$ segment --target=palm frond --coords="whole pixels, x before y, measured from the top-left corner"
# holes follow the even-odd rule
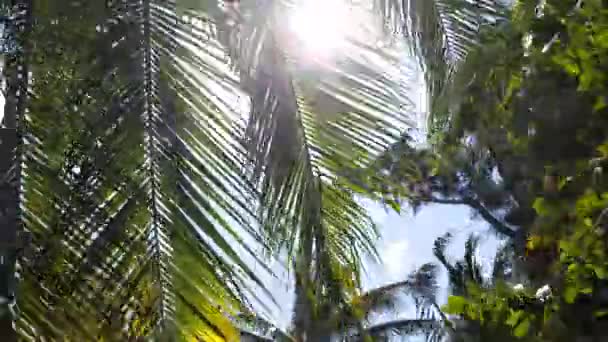
[[[365,317],[369,317],[372,313],[378,313],[390,311],[394,311],[400,296],[409,292],[411,285],[408,280],[389,284],[381,287],[375,288],[365,292],[356,298],[357,307],[364,313]]]
[[[452,239],[452,234],[449,232],[437,238],[434,242],[433,253],[436,258],[440,261],[442,265],[448,269],[450,269],[451,265],[446,256],[446,250]]]
[[[155,296],[136,284],[150,281],[145,276],[150,264],[146,259],[137,257],[145,254],[146,197],[142,187],[143,151],[137,149],[141,138],[141,123],[136,115],[126,115],[137,110],[136,90],[121,79],[110,85],[107,68],[113,53],[97,55],[90,45],[111,50],[113,35],[100,35],[91,16],[105,13],[103,6],[89,6],[90,13],[73,5],[62,13],[43,7],[34,8],[38,18],[31,37],[37,44],[30,57],[33,81],[26,119],[26,140],[24,190],[24,220],[26,229],[33,234],[32,253],[23,258],[21,288],[29,294],[19,298],[19,306],[23,313],[17,325],[21,334],[57,338],[68,334],[80,339],[115,338],[130,336],[134,331],[121,330],[122,324],[130,317],[142,324],[138,328],[144,335],[154,324],[147,311]],[[121,153],[120,144],[136,147]],[[121,67],[136,68],[137,64],[124,63]],[[135,43],[132,35],[125,38],[128,43]],[[71,30],[64,25],[69,21],[73,24]],[[92,64],[81,63],[87,58]]]
[[[410,338],[417,335],[424,335],[427,342],[434,342],[441,341],[444,335],[442,323],[433,319],[401,319],[369,326],[365,331],[374,341],[384,341],[388,340],[392,337]],[[346,338],[346,341],[358,341],[363,340],[358,336]]]
[[[445,268],[448,274],[448,281],[451,293],[457,295],[465,293],[467,281],[470,281],[468,269],[465,265],[465,262],[459,260],[455,262],[449,261],[446,254],[446,250],[451,241],[452,237],[451,233],[446,233],[446,234],[436,239],[434,243],[433,252],[435,256]],[[468,257],[472,257],[471,252]]]
[[[467,284],[471,283],[480,286],[487,286],[487,280],[483,277],[482,266],[476,259],[476,255],[479,243],[479,237],[473,233],[469,235],[465,243],[465,251],[463,259],[453,262],[448,260],[446,254],[446,249],[450,242],[452,235],[448,233],[435,240],[435,245],[433,251],[435,256],[446,269],[448,273],[448,279],[450,290],[454,295],[463,295],[467,293]],[[503,260],[498,260],[496,266],[496,271],[500,269]]]
[[[492,25],[505,17],[506,5],[499,0],[410,0],[406,1],[390,0],[375,0],[376,8],[383,17],[387,26],[392,32],[403,33],[406,37],[425,74],[430,102],[430,115],[429,120],[431,128],[439,125],[432,121],[445,120],[446,113],[438,112],[447,109],[441,102],[445,93],[445,87],[450,81],[454,72],[470,50],[477,45],[479,32],[484,25]]]
[[[281,341],[285,342],[289,341],[293,341],[293,339],[288,333],[277,327],[276,324],[261,316],[251,312],[242,312],[237,315],[235,319],[237,327],[240,329],[241,333],[252,335],[261,340],[277,341]]]
[[[504,281],[510,279],[512,275],[513,262],[514,256],[513,249],[514,251],[514,244],[510,242],[506,242],[500,247],[496,253],[492,266],[492,276],[491,278],[493,282]]]
[[[159,55],[157,78],[166,82],[167,99],[174,99],[173,103],[164,102],[161,113],[170,117],[158,117],[156,130],[165,134],[157,139],[168,145],[157,144],[155,154],[167,163],[165,173],[173,171],[173,176],[165,179],[167,187],[159,185],[159,193],[168,198],[159,205],[166,208],[169,214],[166,219],[171,223],[171,245],[191,245],[193,240],[197,242],[194,254],[181,252],[171,259],[175,262],[173,266],[174,285],[178,294],[186,290],[189,296],[180,295],[182,302],[189,310],[198,309],[212,314],[205,319],[220,332],[230,325],[226,318],[230,311],[238,309],[245,297],[242,291],[248,289],[247,278],[264,291],[263,283],[249,268],[242,256],[242,251],[253,260],[257,260],[252,250],[244,242],[244,232],[260,242],[251,223],[254,217],[247,199],[254,197],[255,189],[233,170],[241,170],[244,150],[233,137],[242,136],[241,127],[235,124],[241,114],[240,109],[228,102],[230,97],[245,96],[235,87],[237,78],[224,66],[228,63],[222,50],[214,52],[208,46],[219,46],[219,42],[208,32],[216,26],[211,19],[204,24],[173,24],[180,21],[178,13],[188,11],[190,21],[212,8],[205,4],[199,4],[195,7],[180,8],[170,3],[151,1],[151,26],[155,31],[150,33],[151,53]],[[202,269],[199,276],[184,272],[188,264],[206,262],[209,268]],[[179,313],[180,305],[178,300],[177,319],[185,317]],[[210,74],[216,76],[206,81],[205,76]],[[208,297],[206,293],[215,293],[218,297]],[[155,64],[145,69],[155,71]],[[222,307],[221,311],[216,311],[215,306]],[[210,275],[216,280],[209,283]],[[207,42],[200,39],[208,36]],[[212,292],[210,286],[217,287]],[[183,302],[187,298],[191,304]]]
[[[264,291],[264,287],[245,259],[257,260],[244,238],[261,242],[252,225],[254,217],[248,198],[255,198],[256,190],[239,172],[246,152],[233,137],[241,135],[242,129],[234,123],[239,110],[227,105],[229,96],[238,96],[236,76],[216,65],[227,65],[227,57],[220,52],[203,49],[199,40],[208,28],[183,21],[174,2],[152,1],[118,1],[108,4],[101,2],[88,6],[75,1],[68,5],[50,2],[37,3],[34,14],[37,18],[31,38],[36,44],[29,59],[33,76],[32,96],[27,105],[23,220],[33,237],[31,253],[23,257],[20,288],[29,294],[18,299],[22,314],[17,324],[21,336],[57,338],[68,335],[77,340],[116,340],[155,335],[162,339],[177,335],[192,339],[232,338],[238,334],[227,317],[247,304],[245,296],[252,283]],[[205,81],[211,70],[223,76]]]
[[[482,284],[483,282],[481,266],[476,260],[475,254],[477,251],[479,244],[479,237],[474,233],[470,234],[465,243],[465,249],[464,260],[466,264],[466,268],[469,273],[469,276],[471,280],[478,284]]]
[[[360,255],[364,253],[374,254],[373,241],[377,234],[371,220],[339,177],[341,169],[354,165],[365,165],[388,146],[388,142],[399,137],[399,127],[406,127],[409,123],[406,109],[399,109],[401,95],[394,96],[381,89],[392,85],[397,92],[401,90],[399,82],[392,81],[388,74],[379,73],[384,79],[374,80],[369,71],[352,76],[352,70],[364,70],[364,57],[358,56],[339,65],[305,65],[290,53],[285,32],[280,29],[284,25],[276,14],[287,10],[277,2],[268,2],[261,9],[253,8],[246,1],[239,5],[239,22],[227,36],[234,64],[239,72],[244,89],[249,90],[252,100],[245,141],[249,149],[251,179],[262,194],[259,216],[262,220],[268,242],[274,250],[286,249],[290,258],[298,258],[296,286],[306,288],[315,283],[314,297],[337,298],[341,297],[323,295],[336,286],[335,275],[349,273],[358,268]],[[312,308],[305,309],[307,300],[303,299],[296,307],[311,313]],[[357,50],[368,54],[372,53],[370,48]],[[298,292],[297,297],[306,298],[305,292]],[[263,10],[266,16],[253,15]],[[353,281],[358,284],[356,271]],[[320,77],[303,77],[316,74]]]
[[[375,323],[366,328],[373,320],[375,315],[385,315],[397,309],[404,295],[412,296],[416,305],[418,322],[427,321],[435,321],[439,327],[447,319],[436,302],[437,282],[437,266],[433,264],[425,264],[407,276],[406,280],[385,285],[365,292],[352,298],[350,305],[334,312],[331,325],[340,327],[340,335],[348,339],[355,332],[364,336],[377,338],[380,334],[385,335],[390,332],[397,333],[391,329],[385,330],[378,328],[377,332],[373,327],[382,327]],[[408,336],[421,331],[403,329],[400,333]],[[438,328],[428,330],[430,340],[439,331]]]
[[[423,265],[413,272],[408,276],[409,288],[413,295],[431,302],[436,302],[436,293],[438,289],[437,272],[437,265],[432,263],[428,263]]]

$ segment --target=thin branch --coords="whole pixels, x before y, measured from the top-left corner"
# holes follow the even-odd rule
[[[478,201],[469,197],[464,199],[465,204],[471,207],[477,211],[482,217],[486,221],[492,225],[496,231],[510,238],[516,238],[517,232],[510,228],[502,222],[495,217],[489,210]]]
[[[468,204],[465,200],[457,199],[443,199],[434,197],[430,197],[426,199],[422,199],[422,201],[427,202],[441,204],[461,204],[463,205]]]
[[[362,295],[362,299],[368,298],[374,295],[389,292],[399,288],[410,286],[412,284],[408,281],[400,281],[402,282],[397,282],[386,285],[381,287],[375,288],[367,292]]]
[[[389,330],[397,330],[406,328],[411,329],[411,331],[418,329],[422,331],[430,329],[434,329],[438,327],[438,321],[433,319],[401,319],[387,322],[380,324],[374,325],[370,327],[365,331],[371,335],[376,335],[380,334]]]
[[[454,327],[450,324],[446,323],[449,322],[451,322],[444,312],[443,312],[439,306],[436,302],[432,302],[432,306],[434,307],[436,311],[440,316],[442,321],[445,322],[444,325],[451,333],[455,333],[456,332]]]

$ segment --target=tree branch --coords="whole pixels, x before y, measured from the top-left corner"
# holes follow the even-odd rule
[[[432,329],[438,329],[441,325],[439,321],[432,319],[401,319],[375,325],[371,326],[366,330],[368,334],[372,335],[378,335],[388,331],[408,330],[408,334],[409,333],[416,331],[426,332]]]
[[[441,204],[467,204],[464,200],[456,199],[443,199],[432,197],[425,201],[427,202]]]
[[[463,205],[467,204],[465,200],[459,199],[444,199],[431,196],[427,196],[423,197],[419,196],[412,196],[408,199],[412,200],[429,203],[446,204],[453,204],[457,205],[459,204]]]
[[[499,220],[484,206],[478,201],[470,197],[465,197],[462,199],[444,199],[431,196],[426,197],[410,197],[409,200],[417,200],[421,202],[443,204],[462,205],[466,205],[477,211],[482,217],[486,221],[490,224],[500,233],[510,238],[516,237],[517,233]]]
[[[479,201],[469,197],[464,199],[464,203],[477,211],[481,215],[484,220],[490,224],[500,233],[510,238],[514,238],[516,235],[516,231],[515,231],[496,218],[486,207],[482,205]]]

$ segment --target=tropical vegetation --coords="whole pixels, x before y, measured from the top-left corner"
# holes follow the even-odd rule
[[[109,0],[103,1],[3,0],[3,111],[0,129],[0,336],[8,340],[155,341],[384,341],[419,333],[428,341],[600,341],[608,339],[608,268],[606,230],[608,135],[606,86],[608,67],[608,3],[603,0],[407,0],[346,1],[350,12],[332,12],[335,2],[271,0]],[[367,290],[362,283],[364,260],[379,258],[376,246],[380,231],[361,202],[366,197],[397,211],[434,204],[465,206],[503,240],[489,273],[477,260],[479,237],[471,234],[464,247],[464,258],[453,261],[446,251],[452,235],[438,237],[433,251],[438,263],[426,264],[401,281]],[[283,262],[293,277],[294,305],[290,328],[282,329],[265,315],[269,306],[279,305],[263,279],[274,276],[270,260]],[[330,26],[342,43],[319,54],[313,50],[321,35],[310,42],[289,27],[309,10],[322,24],[346,16],[359,20],[354,26]],[[422,144],[412,130],[416,108],[408,72],[424,74],[426,138]],[[398,300],[406,294],[415,300],[416,318],[378,322],[374,313],[399,310]],[[443,307],[438,299],[438,270],[448,273],[449,300]]]

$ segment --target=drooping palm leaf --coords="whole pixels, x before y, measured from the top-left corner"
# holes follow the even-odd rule
[[[344,60],[340,67],[329,64],[312,66],[303,67],[304,57],[301,61],[295,56],[291,56],[283,40],[290,37],[278,27],[285,22],[272,18],[272,12],[286,9],[267,6],[248,14],[244,8],[247,2],[243,2],[240,7],[254,23],[246,21],[239,26],[239,32],[248,43],[238,46],[237,55],[242,79],[255,76],[252,81],[256,85],[249,127],[249,142],[256,165],[253,169],[255,178],[268,177],[274,171],[273,182],[288,184],[290,163],[308,159],[308,168],[327,183],[354,152],[361,153],[356,163],[364,163],[373,152],[382,151],[388,141],[392,140],[399,131],[399,125],[406,126],[410,123],[404,109],[400,110],[395,98],[403,95],[386,96],[385,101],[378,100],[382,86],[385,94],[399,90],[399,84],[372,68],[372,64],[357,59],[365,54],[372,55],[371,48],[360,42],[359,56]],[[266,196],[283,196],[285,205],[292,205],[293,200],[284,193],[274,194],[270,193]],[[372,101],[378,101],[388,108],[374,107]],[[372,86],[373,76],[385,77]],[[271,20],[251,14],[264,12]],[[359,138],[351,134],[356,132],[365,134]],[[244,32],[252,31],[256,33],[248,37]],[[269,165],[264,164],[264,160],[273,160]],[[364,125],[372,123],[373,130]],[[265,188],[271,185],[260,181]],[[370,151],[369,144],[376,144]],[[301,181],[294,177],[291,182]],[[259,40],[260,35],[266,40]]]
[[[249,148],[252,179],[262,192],[260,216],[269,240],[281,242],[274,248],[287,249],[290,258],[296,259],[296,331],[310,329],[301,318],[321,309],[312,307],[307,292],[312,292],[312,298],[336,301],[332,305],[342,305],[339,293],[330,294],[333,288],[340,292],[336,274],[352,274],[355,286],[360,253],[373,253],[374,228],[364,210],[357,204],[348,188],[339,180],[340,170],[346,167],[365,165],[388,146],[409,123],[407,114],[412,105],[403,100],[402,89],[399,82],[374,67],[373,60],[380,56],[364,43],[354,40],[351,44],[357,48],[351,58],[342,56],[341,63],[308,60],[294,52],[289,40],[295,38],[283,29],[288,23],[282,19],[289,16],[289,10],[299,10],[278,1],[264,1],[255,8],[248,2],[240,2],[236,25],[229,30],[225,44],[231,46],[232,56],[244,87],[251,95],[252,101],[247,130],[246,143]]]
[[[129,115],[137,110],[136,90],[121,78],[111,84],[106,69],[119,50],[111,50],[116,31],[102,35],[91,18],[96,14],[102,23],[108,14],[103,6],[89,7],[90,13],[74,4],[62,10],[47,3],[35,3],[34,14],[38,19],[31,39],[37,43],[30,57],[33,79],[31,100],[28,104],[26,169],[24,183],[24,220],[33,237],[32,253],[23,259],[23,280],[20,287],[29,294],[18,299],[23,313],[18,325],[22,334],[48,337],[70,335],[86,339],[104,336],[115,338],[123,333],[119,330],[125,311],[131,311],[130,316],[140,321],[142,333],[149,331],[152,321],[145,323],[149,301],[142,297],[144,288],[135,285],[148,280],[143,270],[150,270],[145,254],[146,197],[141,185],[143,181],[140,165],[143,161],[143,151],[137,149],[142,130],[138,115]],[[92,47],[106,49],[113,53],[98,55]],[[123,61],[122,68],[135,68],[137,63]],[[131,35],[124,40],[133,44],[136,37]],[[128,150],[120,149],[120,144],[135,147]],[[67,29],[66,22],[73,23],[72,29]],[[85,65],[84,60],[94,61]],[[117,24],[112,29],[122,28]]]
[[[468,280],[465,274],[465,267],[463,262],[452,263],[447,257],[446,250],[452,239],[452,235],[449,233],[446,234],[436,239],[434,243],[433,252],[435,256],[446,269],[448,273],[448,280],[450,287],[452,293],[456,295],[462,294],[466,289],[466,283]]]
[[[217,66],[223,53],[211,54],[197,46],[204,29],[182,21],[175,3],[159,1],[97,3],[94,7],[79,3],[37,1],[33,9],[37,21],[30,41],[36,47],[28,57],[33,75],[32,98],[27,104],[24,221],[33,238],[30,252],[22,260],[21,289],[29,294],[19,298],[22,315],[17,325],[22,336],[57,338],[68,335],[77,340],[94,340],[100,337],[115,340],[153,335],[165,338],[175,335],[204,340],[236,335],[227,316],[243,306],[244,294],[251,280],[263,287],[245,263],[242,252],[252,254],[243,240],[248,233],[256,240],[252,224],[253,216],[247,199],[254,197],[255,189],[239,175],[243,151],[234,137],[241,135],[234,121],[236,110],[225,105],[231,92],[218,94],[217,88],[230,83],[231,74]],[[215,70],[216,80],[207,83],[204,77],[209,70]]]
[[[493,276],[490,280],[483,276],[483,266],[477,259],[476,254],[478,251],[480,237],[475,234],[470,234],[465,243],[465,252],[463,258],[453,262],[449,260],[446,254],[446,249],[452,238],[452,234],[448,233],[435,240],[433,251],[435,256],[446,269],[448,273],[448,279],[450,290],[454,295],[466,295],[468,283],[483,287],[488,285],[492,282],[506,279],[506,269],[510,263],[509,249],[511,248],[511,244],[506,244],[499,249],[494,259],[492,272]]]

